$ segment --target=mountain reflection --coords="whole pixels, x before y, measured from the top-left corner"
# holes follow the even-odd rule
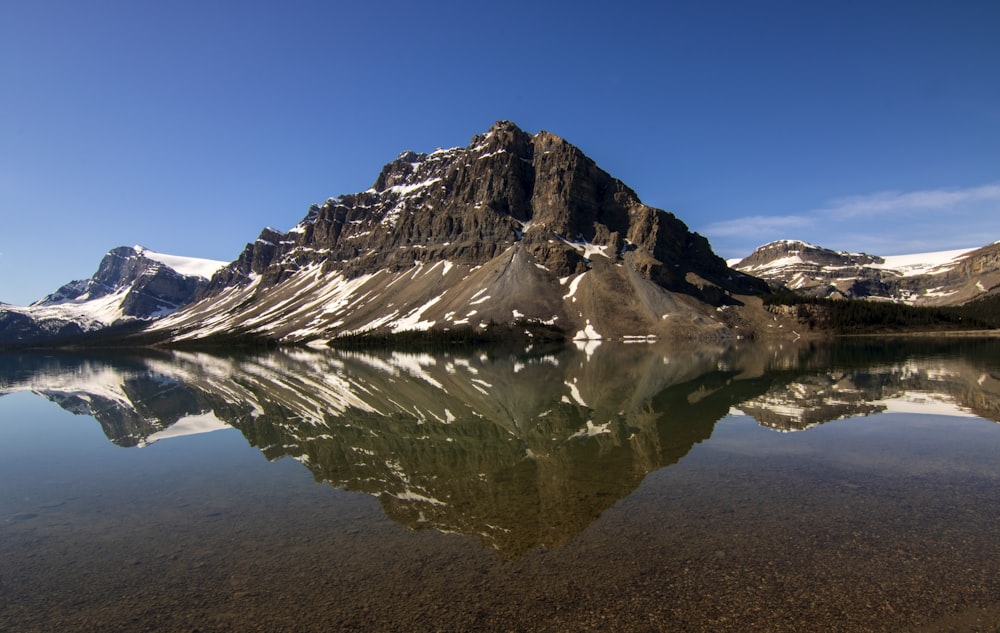
[[[481,351],[465,354],[344,353],[283,350],[264,354],[224,357],[180,351],[139,356],[0,355],[0,394],[31,389],[73,413],[94,416],[112,443],[137,447],[161,438],[233,426],[271,460],[290,455],[309,469],[317,481],[377,496],[389,517],[408,526],[477,535],[484,543],[513,558],[532,548],[558,546],[583,530],[606,509],[632,492],[651,471],[676,463],[697,443],[709,438],[716,422],[734,410],[750,415],[763,425],[783,431],[803,429],[833,419],[917,407],[1000,420],[1000,383],[995,340],[913,346],[860,344],[814,348],[753,346],[672,350],[649,345],[608,345],[549,353]]]

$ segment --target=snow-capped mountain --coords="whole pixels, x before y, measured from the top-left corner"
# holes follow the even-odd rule
[[[742,260],[730,260],[729,264],[735,269],[809,296],[837,298],[860,298],[883,299],[918,305],[957,305],[997,292],[1000,287],[1000,241],[980,248],[884,257],[860,253],[837,251],[795,240],[782,240],[763,245]]]
[[[343,334],[479,328],[491,323],[535,322],[557,327],[574,339],[731,336],[733,331],[718,308],[738,306],[767,289],[759,280],[735,273],[712,251],[707,241],[670,213],[644,205],[631,190],[602,170],[577,148],[549,132],[530,134],[503,120],[465,146],[423,154],[405,152],[386,166],[368,191],[331,198],[311,208],[303,220],[288,232],[266,228],[235,262],[219,271],[198,301],[151,326],[156,333],[182,341],[231,336],[261,337],[284,342],[321,342]]]
[[[113,325],[157,318],[171,313],[192,300],[207,285],[209,278],[227,262],[160,254],[139,246],[114,248],[106,254],[92,277],[70,282],[44,298],[26,307],[0,305],[0,344],[64,341],[85,333],[101,330]]]

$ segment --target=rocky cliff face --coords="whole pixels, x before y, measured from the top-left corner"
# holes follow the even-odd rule
[[[884,299],[918,305],[958,305],[996,292],[1000,286],[1000,242],[973,250],[890,257],[836,251],[798,241],[784,240],[763,245],[747,257],[732,264],[735,269],[761,278],[776,286],[781,286],[809,296],[836,298],[861,298]]]
[[[954,263],[924,278],[913,279],[910,285],[903,285],[919,297],[921,294],[930,295],[940,293],[941,297],[926,302],[933,305],[957,305],[1000,292],[1000,241],[971,251],[955,259]]]
[[[548,323],[585,338],[658,335],[726,336],[731,330],[714,315],[717,307],[742,303],[739,297],[766,291],[761,281],[731,271],[706,242],[670,213],[644,205],[633,191],[598,167],[577,148],[551,133],[529,134],[503,120],[464,147],[423,154],[405,152],[383,168],[370,190],[333,198],[311,208],[305,218],[287,233],[268,228],[229,266],[216,274],[201,300],[156,327],[183,340],[236,332],[292,342],[330,338],[347,333],[459,328],[524,320]]]

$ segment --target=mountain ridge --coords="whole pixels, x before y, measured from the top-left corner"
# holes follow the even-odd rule
[[[762,245],[745,258],[726,262],[735,269],[762,278],[774,286],[785,288],[806,296],[826,298],[858,298],[884,300],[920,306],[944,306],[959,305],[1000,292],[1000,241],[982,247],[897,256],[883,256],[834,250],[797,240],[779,240]]]
[[[935,265],[860,253],[847,253],[793,240],[771,242],[730,266],[713,252],[709,242],[670,212],[645,205],[633,190],[600,168],[578,148],[550,132],[527,133],[509,121],[497,121],[487,132],[473,136],[468,146],[423,153],[405,150],[381,169],[370,188],[311,205],[303,218],[287,232],[267,227],[230,263],[163,255],[138,247],[111,249],[92,278],[71,282],[27,308],[0,305],[0,345],[57,344],[90,338],[82,344],[155,345],[246,343],[328,345],[337,338],[384,337],[408,333],[477,333],[494,327],[577,340],[705,340],[800,337],[804,328],[791,312],[768,307],[763,297],[778,287],[811,297],[882,299],[919,305],[953,305],[1000,292],[1000,242],[952,255]]]

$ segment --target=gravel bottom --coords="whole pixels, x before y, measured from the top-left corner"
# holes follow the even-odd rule
[[[997,527],[1000,491],[994,479],[974,473],[900,473],[812,467],[805,455],[734,458],[724,452],[698,449],[678,465],[652,473],[634,493],[610,508],[581,534],[557,550],[534,550],[508,561],[470,536],[409,530],[386,519],[377,500],[308,482],[287,487],[279,477],[270,486],[252,485],[143,496],[84,495],[34,503],[0,518],[0,630],[13,632],[200,631],[809,631],[1000,631],[1000,534]]]

